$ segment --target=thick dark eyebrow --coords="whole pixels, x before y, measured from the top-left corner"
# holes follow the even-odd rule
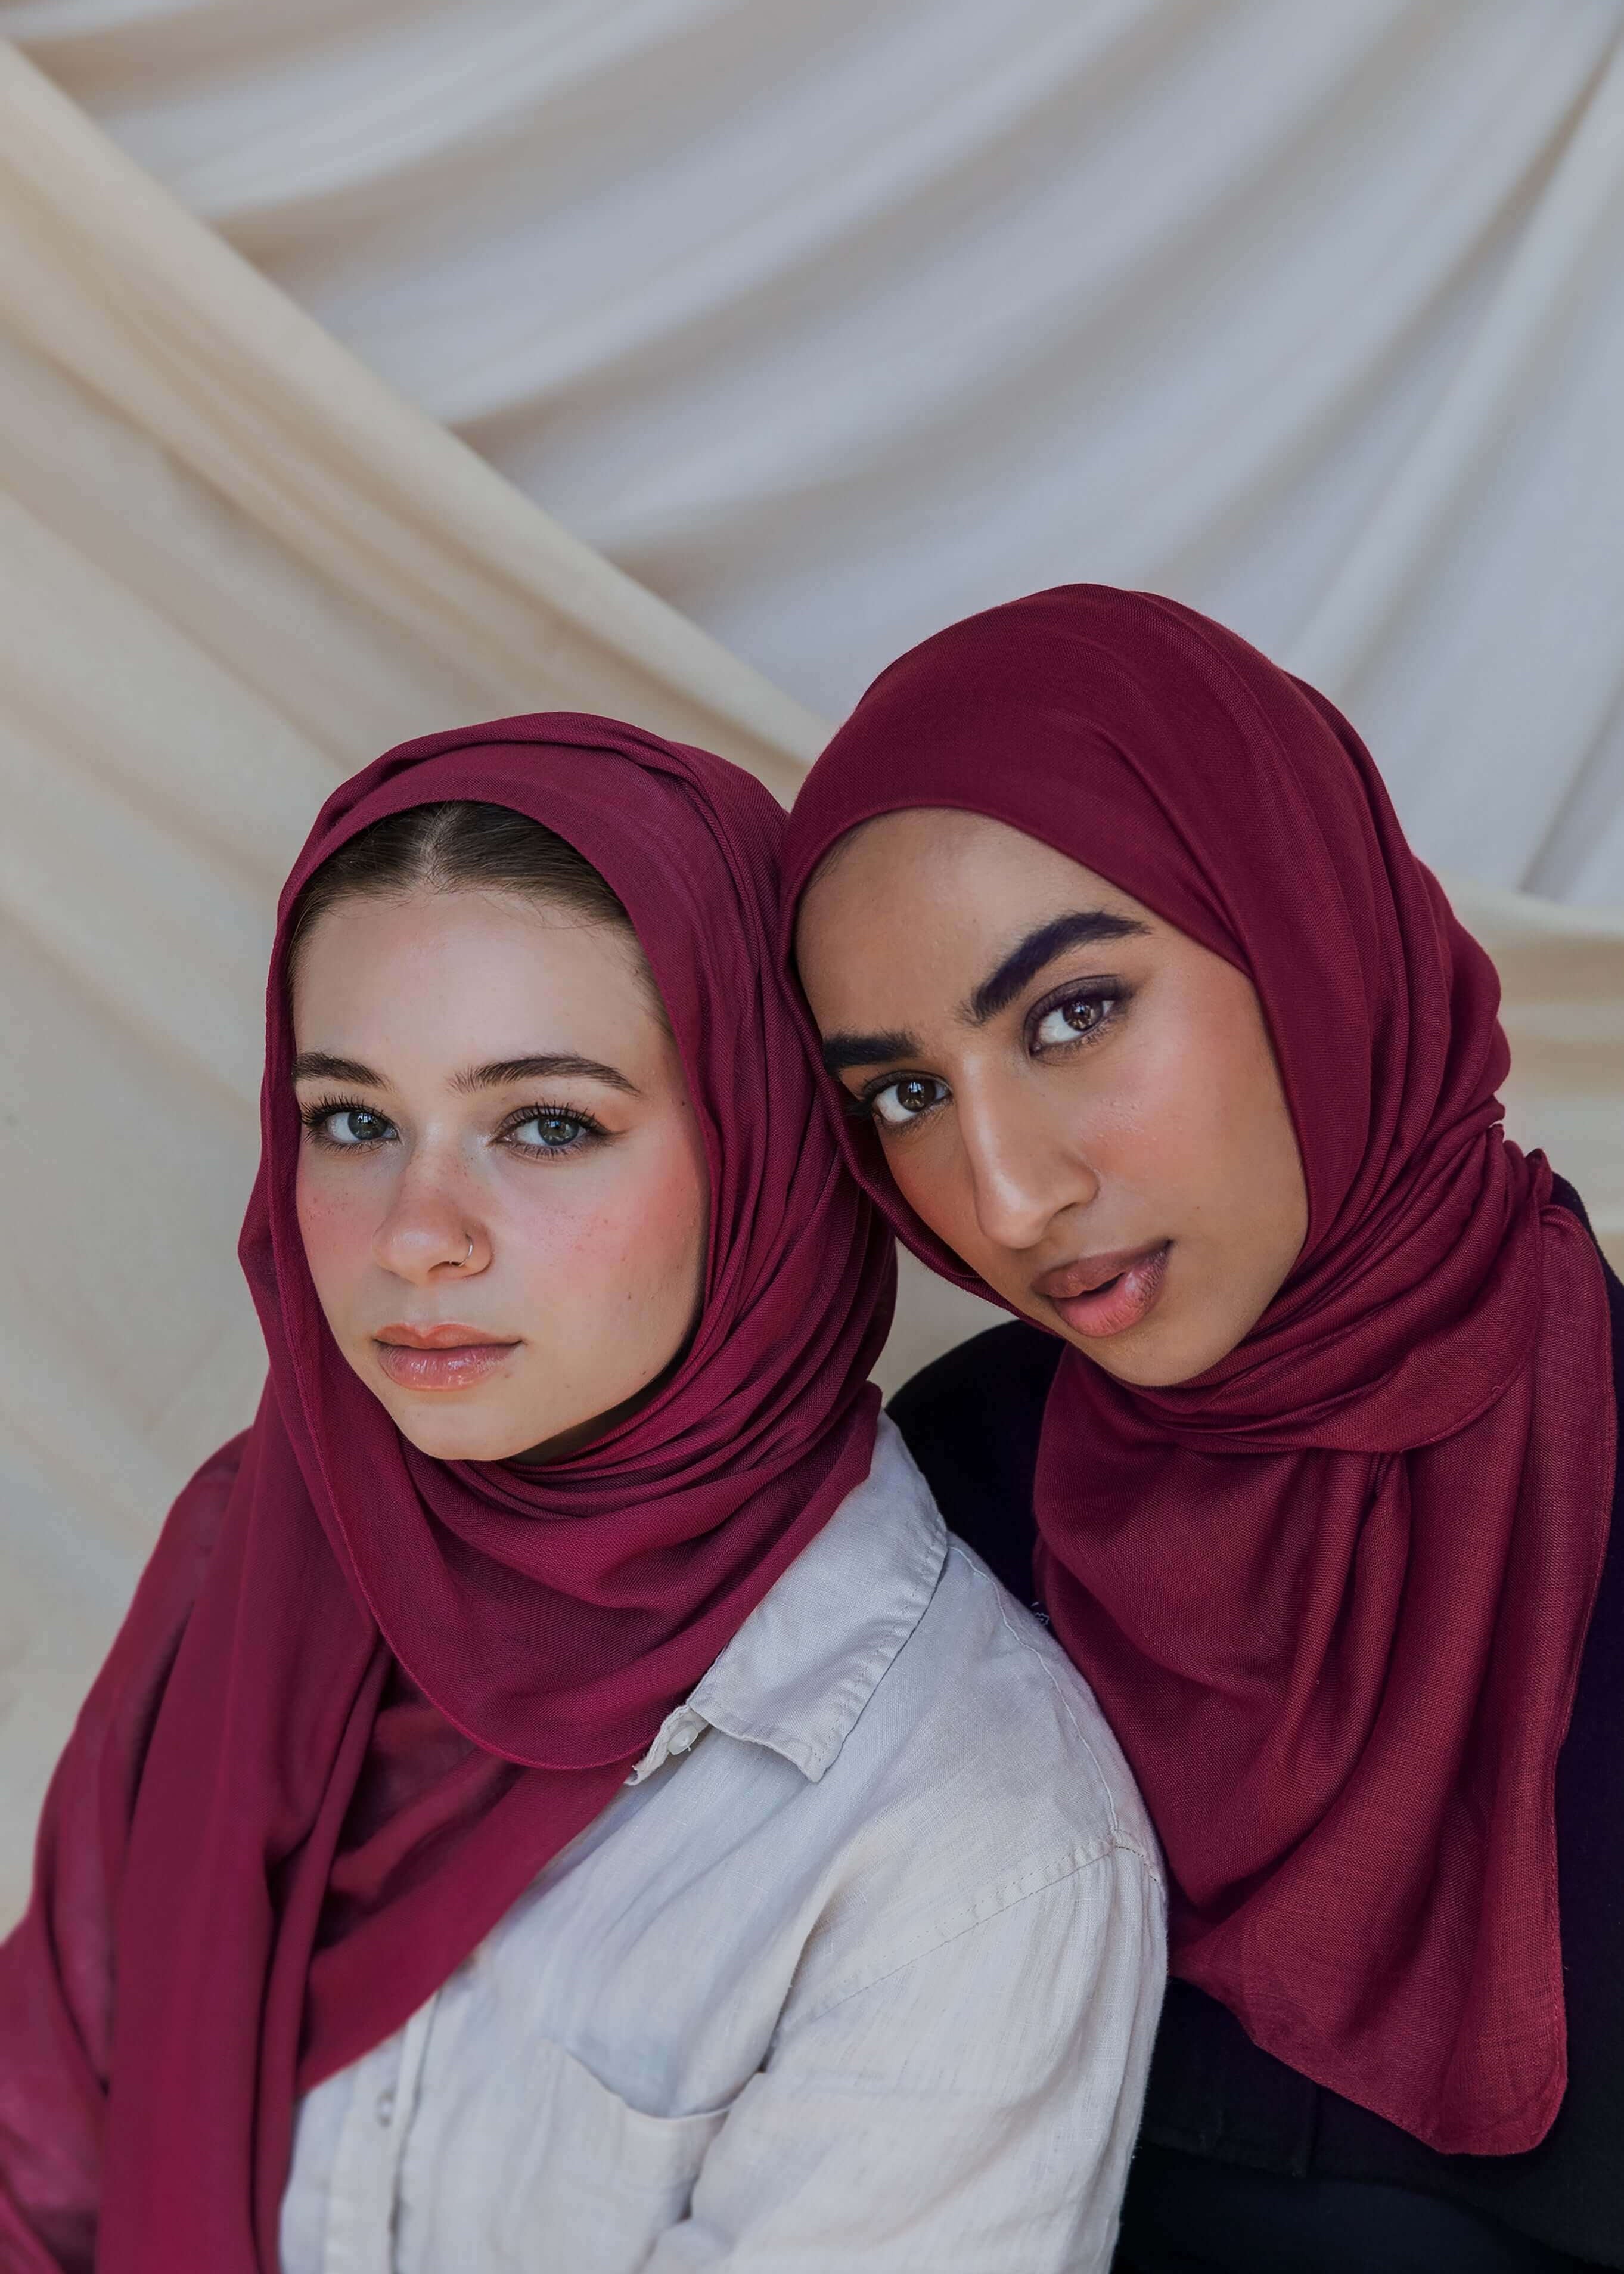
[[[573,1053],[555,1053],[525,1057],[467,1069],[454,1077],[450,1087],[460,1095],[532,1081],[589,1079],[633,1096],[642,1095],[635,1085],[613,1066]],[[387,1087],[383,1078],[361,1063],[316,1051],[297,1056],[292,1069],[293,1081],[320,1079],[378,1088]]]
[[[917,1037],[906,1030],[866,1035],[838,1031],[823,1042],[823,1061],[826,1070],[833,1075],[855,1067],[883,1064],[919,1055],[921,1047]]]
[[[959,1013],[966,1024],[982,1025],[1006,1007],[1036,974],[1064,951],[1073,947],[1148,934],[1151,927],[1137,920],[1095,910],[1067,913],[1047,922],[1028,933],[974,990]]]

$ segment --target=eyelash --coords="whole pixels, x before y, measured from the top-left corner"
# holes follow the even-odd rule
[[[1068,1055],[1097,1041],[1102,1033],[1116,1023],[1130,1002],[1132,990],[1118,980],[1105,978],[1081,983],[1073,983],[1053,990],[1029,1011],[1022,1028],[1028,1050],[1035,1058],[1049,1058],[1062,1051]],[[876,1110],[876,1101],[887,1092],[907,1081],[940,1082],[937,1076],[891,1073],[875,1078],[858,1094],[847,1093],[844,1109],[851,1118],[880,1127],[894,1138],[929,1118],[946,1099],[939,1098],[906,1123],[885,1121]],[[1087,1005],[1100,1013],[1094,1025],[1062,1042],[1038,1046],[1035,1033],[1049,1014],[1074,1005]]]
[[[526,1159],[553,1161],[573,1157],[603,1141],[608,1133],[591,1113],[565,1103],[538,1103],[530,1104],[510,1114],[497,1133],[497,1139]],[[301,1109],[300,1118],[313,1142],[336,1153],[360,1153],[390,1141],[382,1137],[358,1138],[346,1144],[327,1134],[327,1124],[338,1115],[348,1112],[377,1119],[392,1130],[393,1125],[378,1110],[356,1098],[335,1097],[318,1100]],[[552,1120],[577,1124],[579,1133],[563,1145],[549,1146],[515,1141],[511,1133],[529,1122]]]
[[[1029,1013],[1024,1028],[1029,1048],[1034,1048],[1036,1030],[1049,1014],[1074,1004],[1086,1004],[1100,1013],[1094,1026],[1060,1043],[1046,1045],[1034,1054],[1048,1057],[1058,1049],[1068,1051],[1091,1043],[1118,1020],[1131,998],[1131,990],[1116,979],[1106,978],[1060,987],[1045,998]]]

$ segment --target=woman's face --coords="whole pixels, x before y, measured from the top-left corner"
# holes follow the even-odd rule
[[[649,1395],[686,1346],[702,1298],[709,1199],[703,1142],[674,1043],[652,1005],[634,943],[621,931],[504,893],[424,892],[402,899],[351,898],[322,915],[300,943],[293,985],[297,1094],[304,1121],[297,1179],[297,1213],[313,1283],[338,1348],[413,1445],[442,1460],[559,1457],[590,1441]]]
[[[1246,1336],[1287,1276],[1306,1236],[1307,1201],[1298,1149],[1255,990],[1244,975],[1088,870],[1011,827],[970,813],[913,809],[870,822],[845,840],[804,897],[797,930],[797,960],[830,1064],[859,1111],[872,1117],[897,1188],[927,1225],[1006,1300],[1128,1383],[1167,1386],[1202,1374]]]

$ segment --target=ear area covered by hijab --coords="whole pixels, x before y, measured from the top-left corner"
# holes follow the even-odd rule
[[[1617,1435],[1600,1261],[1575,1217],[1551,1201],[1548,1166],[1506,1141],[1496,1091],[1508,1067],[1494,968],[1407,845],[1370,755],[1334,706],[1212,621],[1157,596],[1077,585],[1034,595],[960,622],[908,652],[875,682],[806,779],[786,841],[783,953],[791,959],[795,904],[827,851],[866,819],[910,807],[960,809],[1003,821],[1096,871],[1247,975],[1258,990],[1295,1126],[1309,1194],[1309,1232],[1295,1269],[1251,1335],[1206,1375],[1169,1389],[1129,1389],[1068,1346],[1046,1408],[1035,1490],[1040,1573],[1054,1627],[1099,1695],[1141,1783],[1175,1879],[1172,1969],[1225,2002],[1264,2049],[1442,2150],[1503,2155],[1535,2145],[1553,2121],[1567,2081],[1553,1784],[1606,1541]],[[875,1131],[832,1112],[853,1167],[906,1243],[945,1277],[992,1296],[896,1193]]]
[[[62,2089],[51,2170],[100,2165],[101,2274],[271,2274],[297,2095],[390,2035],[473,1949],[538,1871],[602,1810],[660,1724],[871,1465],[878,1400],[867,1378],[888,1329],[894,1278],[891,1236],[844,1172],[776,955],[777,854],[785,817],[760,783],[722,760],[603,718],[545,713],[440,733],[389,751],[329,798],[282,894],[268,989],[262,1161],[240,1248],[269,1350],[270,1378],[258,1419],[183,1494],[51,1789],[34,1910],[0,1958],[0,2009],[47,1980],[83,2046],[82,2074]],[[338,1352],[320,1310],[294,1212],[297,1141],[286,963],[289,919],[305,878],[349,837],[398,809],[451,799],[508,805],[560,834],[600,870],[628,909],[662,992],[705,1141],[710,1216],[703,1306],[690,1348],[659,1395],[593,1444],[550,1465],[436,1462],[408,1444]],[[90,1901],[70,1835],[94,1823],[106,1901]]]

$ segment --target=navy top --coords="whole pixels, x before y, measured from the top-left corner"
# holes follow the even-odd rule
[[[1379,2180],[1447,2197],[1496,2218],[1532,2240],[1605,2268],[1624,2268],[1624,1463],[1620,1466],[1605,1566],[1583,1656],[1572,1721],[1558,1764],[1556,1806],[1560,1926],[1568,2007],[1569,2081],[1555,2124],[1538,2148],[1510,2157],[1444,2156],[1254,2046],[1228,2009],[1187,1983],[1169,1982],[1147,2093],[1142,2135],[1165,2148],[1278,2175]],[[1043,1407],[1064,1344],[1023,1321],[984,1332],[924,1368],[893,1399],[889,1409],[934,1491],[947,1523],[979,1552],[1021,1601],[1033,1601],[1034,1485]],[[1617,1398],[1624,1412],[1624,1285],[1606,1266]],[[1553,1197],[1589,1224],[1576,1193],[1557,1178]]]

